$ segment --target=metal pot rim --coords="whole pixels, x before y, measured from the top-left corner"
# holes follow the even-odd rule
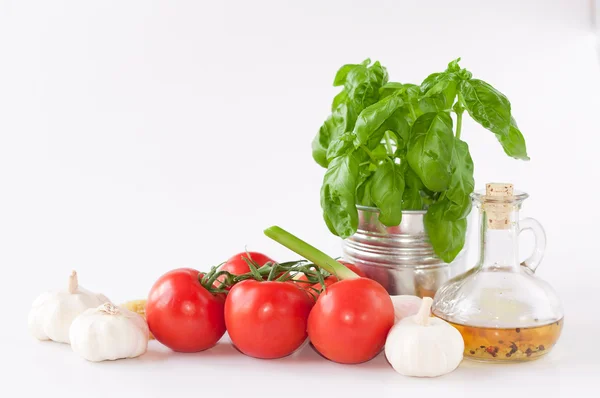
[[[356,205],[357,209],[363,211],[368,212],[379,213],[379,210],[375,207],[366,206],[360,205]],[[423,215],[427,213],[427,210],[402,210],[403,215],[404,214],[419,214]]]

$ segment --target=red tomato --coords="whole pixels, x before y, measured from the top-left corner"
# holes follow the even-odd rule
[[[195,352],[205,350],[215,345],[225,332],[224,307],[225,300],[223,295],[214,295],[203,287],[198,280],[200,272],[196,270],[187,268],[183,268],[170,271],[159,278],[150,291],[146,309],[146,316],[149,329],[158,341],[175,351],[186,352]]]
[[[233,344],[243,353],[250,356],[263,359],[268,359],[284,357],[294,352],[307,338],[307,322],[309,314],[314,302],[305,292],[293,283],[285,282],[246,280],[235,285],[229,292],[225,305],[225,320],[228,332]]]
[[[387,334],[394,323],[394,308],[389,295],[381,285],[371,279],[363,278],[343,280],[330,286],[325,292],[321,294],[310,314],[308,321],[308,334],[313,345],[317,351],[330,360],[341,363],[354,364],[368,361],[378,354],[385,344]]]
[[[249,258],[260,266],[261,266],[268,262],[275,262],[274,260],[263,254],[258,252],[242,252],[244,253],[239,253],[231,257],[219,270],[225,270],[235,275],[239,275],[244,274],[250,272],[250,269],[244,258]]]

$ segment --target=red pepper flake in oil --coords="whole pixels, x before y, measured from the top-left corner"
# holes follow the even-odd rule
[[[490,346],[486,348],[486,352],[490,354],[492,357],[496,357],[499,350],[499,348],[494,346]]]

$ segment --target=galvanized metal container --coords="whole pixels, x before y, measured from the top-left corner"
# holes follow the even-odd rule
[[[452,263],[445,263],[435,255],[424,227],[424,216],[427,211],[404,211],[400,225],[391,227],[384,226],[378,219],[379,211],[375,208],[358,206],[359,222],[357,233],[342,242],[343,258],[357,265],[366,275],[382,284],[390,294],[397,295],[404,294],[433,297],[438,288],[449,279],[465,271],[465,247]]]

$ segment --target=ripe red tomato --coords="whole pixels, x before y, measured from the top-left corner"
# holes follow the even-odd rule
[[[214,295],[203,287],[199,281],[200,271],[188,268],[182,268],[170,271],[159,278],[153,286],[149,294],[146,310],[146,316],[149,329],[158,341],[175,351],[184,352],[195,352],[205,350],[214,346],[226,331],[224,316],[224,295]]]
[[[264,359],[280,358],[293,353],[307,338],[307,323],[309,314],[314,302],[305,292],[293,283],[286,282],[246,280],[235,285],[229,292],[225,305],[225,321],[229,335],[234,345],[243,353],[249,356]]]
[[[257,252],[243,252],[235,255],[228,259],[226,263],[219,270],[225,270],[232,274],[237,275],[244,274],[250,272],[250,269],[244,258],[248,259],[249,258],[260,266],[264,265],[265,263],[270,262],[274,263],[275,261],[269,257],[261,253]]]
[[[308,321],[308,334],[313,345],[317,351],[330,360],[341,363],[354,364],[368,361],[378,354],[385,344],[387,334],[394,323],[394,308],[389,295],[381,285],[371,279],[363,278],[343,280],[332,285],[321,294],[310,314]]]

